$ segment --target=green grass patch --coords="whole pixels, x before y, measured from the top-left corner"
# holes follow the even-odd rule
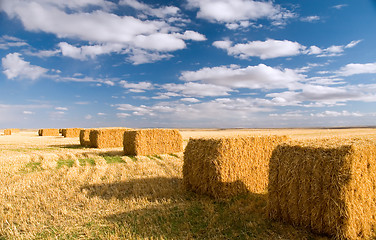
[[[105,159],[108,164],[119,163],[124,163],[124,161],[121,156],[103,156],[104,160]]]
[[[172,154],[168,154],[173,157],[179,158],[179,156],[175,154],[171,153]]]
[[[55,168],[59,169],[63,167],[63,166],[67,166],[68,168],[73,167],[73,166],[75,162],[75,160],[70,159],[64,160],[66,159],[61,159],[57,161],[57,167]]]
[[[30,162],[26,164],[21,170],[21,172],[27,173],[40,171],[44,170],[41,165],[41,162]]]
[[[161,156],[157,155],[153,155],[154,158],[161,160],[163,160]]]
[[[78,160],[80,164],[80,166],[84,166],[89,165],[93,166],[97,164],[96,163],[94,159],[90,158],[87,158],[83,159],[78,159]]]

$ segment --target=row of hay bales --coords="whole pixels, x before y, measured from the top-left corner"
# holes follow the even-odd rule
[[[38,135],[41,136],[60,136],[60,134],[65,137],[74,138],[79,137],[80,131],[82,129],[78,128],[68,128],[62,129],[50,128],[47,128],[43,129],[39,129],[38,131]]]
[[[80,144],[85,147],[102,148],[110,148],[123,147],[125,155],[142,155],[163,154],[174,153],[183,151],[183,140],[179,131],[175,129],[142,129],[118,128],[102,128],[98,129],[82,129],[80,132]]]
[[[10,129],[4,129],[4,135],[12,135],[14,133],[19,133],[20,131],[20,129],[14,128]]]
[[[268,215],[271,219],[285,222],[297,226],[303,226],[317,233],[333,236],[338,239],[367,239],[372,236],[376,223],[376,144],[370,141],[358,139],[315,139],[308,141],[293,141],[285,136],[262,136],[258,137],[231,137],[211,139],[190,139],[184,152],[183,181],[186,188],[197,193],[209,195],[216,198],[225,198],[248,192],[268,194]]]

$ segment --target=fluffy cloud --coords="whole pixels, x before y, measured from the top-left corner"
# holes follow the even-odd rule
[[[124,81],[120,81],[119,84],[124,88],[130,89],[129,90],[130,92],[134,92],[138,93],[145,92],[147,90],[152,90],[154,88],[152,83],[148,82],[130,83],[126,81],[122,80]]]
[[[323,111],[325,112],[315,114],[311,114],[311,116],[322,117],[346,117],[350,116],[355,117],[360,117],[364,116],[364,115],[360,113],[344,111],[340,112],[334,111]]]
[[[175,83],[167,84],[163,85],[162,88],[168,91],[173,93],[177,93],[176,97],[181,95],[187,97],[191,96],[196,97],[206,97],[221,96],[225,96],[229,95],[229,92],[233,91],[232,89],[228,87],[211,84],[206,84],[191,82],[187,82],[189,83],[181,84],[173,84]]]
[[[4,70],[3,72],[7,77],[9,79],[28,79],[35,80],[43,76],[43,75],[49,70],[35,65],[31,65],[30,62],[24,61],[20,54],[18,53],[10,53],[3,58],[2,59],[2,65]]]
[[[121,5],[126,5],[143,12],[143,13],[148,15],[153,16],[160,18],[165,18],[169,16],[174,16],[178,14],[180,10],[179,8],[172,6],[166,6],[158,8],[153,8],[150,6],[146,4],[140,2],[136,0],[120,0],[119,3]]]
[[[272,58],[293,56],[301,54],[305,47],[300,44],[296,42],[292,42],[287,40],[282,41],[278,40],[269,39],[265,41],[256,41],[250,42],[243,44],[239,43],[239,44],[232,45],[232,42],[228,40],[214,42],[213,45],[218,48],[226,50],[229,55],[235,56],[243,59],[251,57],[258,57],[262,59],[267,59]]]
[[[28,45],[24,40],[11,36],[5,35],[1,37],[0,38],[0,49],[8,49],[12,47],[17,47],[28,46]]]
[[[349,76],[359,74],[376,73],[376,62],[374,63],[369,63],[363,64],[353,63],[349,64],[339,69],[341,70],[337,71],[337,74],[341,76]]]
[[[249,66],[245,68],[240,68],[239,66],[233,65],[228,67],[224,66],[209,68],[203,68],[197,71],[188,71],[182,72],[180,79],[186,81],[199,81],[203,83],[212,84],[233,88],[265,89],[274,89],[283,88],[295,89],[300,85],[299,81],[304,80],[304,76],[291,69],[284,69],[282,70],[261,64],[254,66]]]
[[[319,57],[341,56],[346,48],[351,48],[357,45],[361,40],[352,41],[346,45],[334,45],[329,47],[325,49],[322,49],[316,46],[310,46],[309,48],[297,42],[293,42],[288,40],[280,40],[268,39],[265,41],[254,41],[246,43],[241,43],[233,44],[233,42],[229,40],[215,41],[213,44],[215,47],[226,50],[229,55],[237,57],[242,59],[246,59],[250,57],[258,57],[262,59],[267,59],[281,57],[287,57],[299,55],[301,54],[316,55]]]
[[[301,21],[306,22],[315,22],[321,19],[320,18],[319,16],[306,16],[308,17],[304,17],[300,18]]]
[[[194,8],[198,8],[199,10],[196,17],[206,19],[213,22],[228,23],[235,23],[250,20],[255,21],[261,19],[267,19],[271,20],[274,25],[280,25],[284,24],[284,20],[290,18],[295,17],[295,14],[283,8],[278,5],[274,5],[272,1],[266,2],[262,1],[244,0],[188,0],[188,7]]]
[[[76,59],[85,60],[89,58],[93,58],[97,55],[115,52],[127,53],[130,54],[129,60],[137,64],[155,61],[171,57],[171,55],[163,53],[179,50],[186,48],[185,40],[203,41],[207,38],[199,33],[193,31],[187,30],[183,32],[181,29],[170,25],[169,21],[163,20],[146,20],[138,19],[132,16],[121,16],[105,11],[111,8],[114,4],[110,2],[102,0],[97,0],[92,2],[87,0],[57,2],[49,0],[30,1],[28,0],[15,0],[2,3],[2,10],[6,12],[10,17],[19,18],[27,31],[41,31],[54,34],[60,38],[67,38],[89,42],[93,45],[83,46],[74,46],[66,42],[59,43],[59,47],[62,54]],[[150,15],[162,17],[175,14],[180,10],[175,7],[152,8],[147,5],[134,0],[123,0],[121,3],[149,13]],[[85,12],[85,7],[90,5],[100,8],[90,12]]]

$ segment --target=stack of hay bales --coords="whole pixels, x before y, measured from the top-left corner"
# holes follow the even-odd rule
[[[19,129],[13,128],[11,129],[4,129],[4,135],[12,135],[14,133],[18,133],[21,131]]]
[[[89,134],[90,142],[90,147],[97,148],[113,148],[122,147],[123,145],[124,132],[128,130],[130,130],[130,128],[101,128],[99,129],[91,129]]]
[[[41,136],[57,136],[61,135],[59,133],[59,129],[39,129],[38,131],[38,135]]]
[[[79,128],[67,128],[65,129],[61,129],[62,136],[71,138],[75,138],[80,136],[80,133],[81,129]]]
[[[353,139],[340,139],[332,138],[327,139],[293,142],[279,146],[274,152],[270,162],[268,213],[272,219],[306,227],[317,233],[330,235],[340,239],[348,239],[369,238],[375,225],[376,213],[376,144],[367,140]]]
[[[225,198],[248,192],[257,193],[265,193],[267,189],[269,170],[269,160],[276,146],[289,139],[287,136],[246,136],[242,137],[237,137],[207,138],[190,139],[184,153],[183,178],[184,184],[187,189],[201,194],[205,194],[217,198]]]
[[[183,151],[183,140],[179,130],[173,129],[142,129],[138,130],[129,130],[124,133],[124,151],[125,155],[143,155],[166,154],[175,153]]]

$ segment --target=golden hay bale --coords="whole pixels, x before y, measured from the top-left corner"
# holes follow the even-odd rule
[[[90,131],[93,129],[81,129],[80,132],[80,145],[84,147],[91,147],[90,138]]]
[[[59,133],[62,134],[63,133],[63,129],[59,129]]]
[[[59,133],[59,129],[41,129],[38,132],[40,137],[41,136],[57,136],[61,135]]]
[[[124,151],[125,155],[144,155],[163,154],[167,154],[181,152],[183,151],[183,140],[179,130],[173,129],[141,129],[139,130],[129,130],[124,133]]]
[[[207,138],[190,139],[184,153],[183,179],[186,189],[199,193],[209,195],[216,198],[224,198],[248,192],[257,193],[265,193],[268,184],[269,164],[269,160],[273,151],[277,145],[290,138],[286,136],[241,136],[237,137]]]
[[[12,134],[12,130],[10,129],[4,129],[4,135],[11,135]]]
[[[124,132],[131,129],[127,128],[101,128],[99,129],[92,129],[90,132],[90,146],[96,148],[111,148],[122,147],[123,145]]]
[[[64,129],[60,129],[62,130],[62,136],[71,138],[75,138],[80,136],[80,130],[82,129],[78,128],[68,128]]]
[[[344,139],[332,138],[328,139],[292,142],[278,146],[271,156],[268,195],[268,213],[270,218],[306,227],[317,233],[330,235],[340,239],[348,239],[369,238],[372,234],[372,230],[376,225],[376,144],[370,141],[358,139]]]

